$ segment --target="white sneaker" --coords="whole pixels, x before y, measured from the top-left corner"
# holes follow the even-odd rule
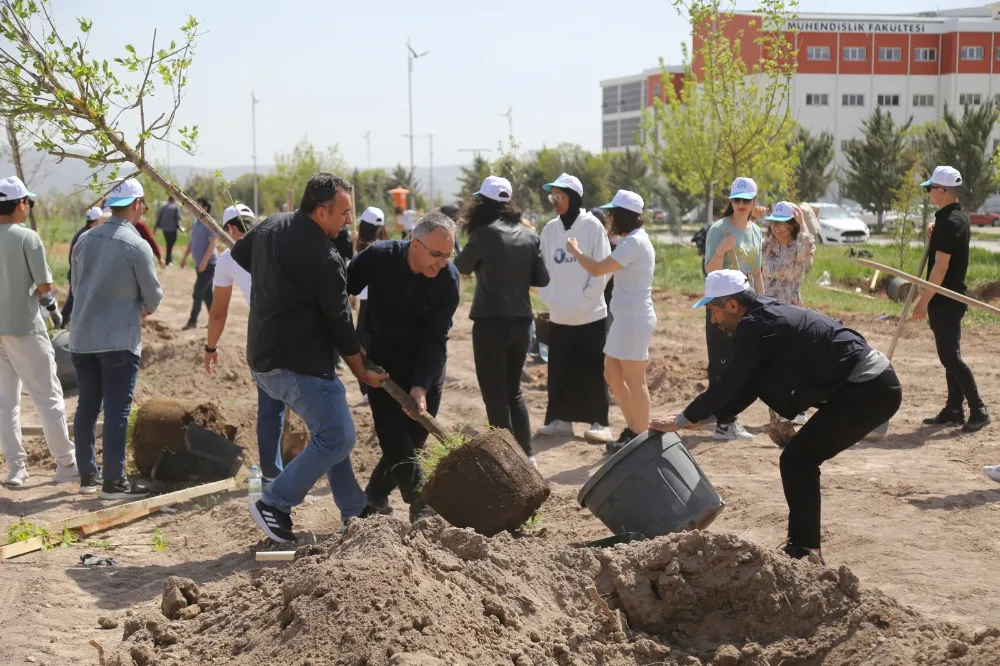
[[[721,424],[717,424],[713,438],[716,440],[726,440],[731,441],[735,440],[750,441],[755,437],[745,429],[739,421],[735,421],[734,423],[725,425]]]
[[[573,436],[572,424],[557,419],[545,425],[538,429],[537,435],[544,436]]]
[[[991,479],[997,482],[1000,482],[1000,465],[994,465],[990,466],[984,466],[983,469],[984,474]]]
[[[585,440],[598,443],[604,443],[613,442],[615,438],[612,434],[610,427],[595,423],[585,432],[584,436]]]
[[[535,457],[535,456],[530,456],[529,459],[530,464],[537,469],[538,465],[537,461]]]
[[[56,484],[66,483],[79,480],[80,475],[75,459],[72,464],[68,465],[57,464],[57,469],[54,480]]]
[[[29,474],[25,466],[23,465],[14,465],[10,470],[3,485],[13,488],[21,488],[29,478]]]

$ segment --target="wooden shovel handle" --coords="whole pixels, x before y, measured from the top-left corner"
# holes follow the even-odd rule
[[[907,290],[907,294],[893,338],[887,354],[888,359],[891,361],[900,336],[905,325],[910,308],[917,292],[916,286],[911,283],[911,287]],[[930,246],[929,240],[925,240],[925,249],[918,268],[917,275],[922,275],[929,256]]]
[[[390,378],[384,381],[381,387],[406,410],[411,414],[415,414],[414,419],[419,423],[434,437],[440,442],[444,442],[449,436],[433,416],[426,412],[417,414],[415,402],[412,397]],[[363,360],[366,368],[373,371],[384,372],[384,370],[371,361],[368,357],[364,356]]]

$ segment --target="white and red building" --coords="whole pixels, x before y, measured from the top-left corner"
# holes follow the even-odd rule
[[[915,125],[942,118],[945,106],[959,115],[966,104],[977,106],[989,100],[1000,101],[1000,3],[967,9],[922,12],[909,15],[800,14],[786,24],[788,40],[793,41],[799,58],[792,85],[793,114],[799,123],[816,134],[824,130],[833,132],[838,164],[844,142],[861,136],[861,121],[869,116],[877,105],[890,112],[900,124],[912,117]],[[621,150],[636,144],[635,136],[642,110],[664,95],[659,67],[632,76],[602,81],[603,113],[603,150]],[[759,15],[737,12],[725,26],[726,32],[751,31]],[[668,68],[672,86],[679,86],[683,68]],[[759,56],[754,47],[742,49],[749,68]],[[1000,130],[995,129],[991,148],[1000,144]]]

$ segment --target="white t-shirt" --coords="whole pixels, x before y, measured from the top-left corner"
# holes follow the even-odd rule
[[[405,210],[399,218],[399,225],[406,231],[412,231],[415,226],[415,211],[411,210]]]
[[[213,283],[215,287],[232,287],[235,282],[239,287],[245,299],[248,306],[250,305],[251,291],[251,275],[235,262],[231,255],[230,249],[227,248],[219,257],[216,267]]]
[[[651,294],[655,263],[655,251],[645,230],[640,227],[622,238],[610,256],[624,267],[613,273],[614,281],[610,307],[612,315],[616,318],[633,317],[655,317]]]

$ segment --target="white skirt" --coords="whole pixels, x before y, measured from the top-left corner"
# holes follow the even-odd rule
[[[614,317],[609,331],[604,349],[605,355],[624,361],[648,361],[649,351],[649,345],[658,320],[654,317]]]

